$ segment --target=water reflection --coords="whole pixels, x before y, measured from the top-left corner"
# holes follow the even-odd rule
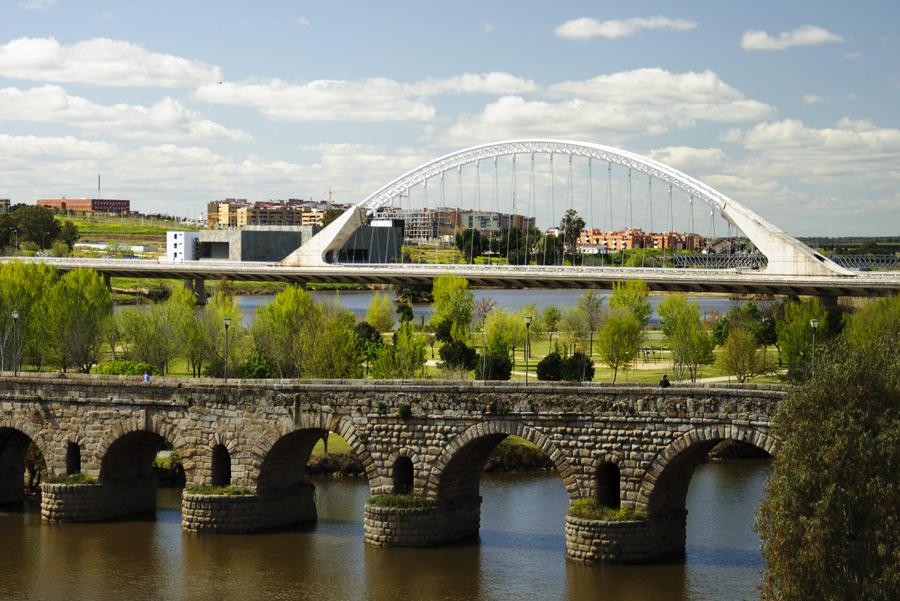
[[[469,600],[529,599],[696,600],[755,597],[762,561],[751,521],[770,467],[766,461],[747,460],[702,465],[694,475],[688,497],[688,545],[684,560],[648,565],[584,567],[565,561],[563,528],[567,499],[561,480],[554,473],[485,475],[482,482],[482,527],[479,539],[435,549],[375,549],[363,545],[362,508],[369,491],[365,479],[316,480],[319,521],[312,526],[251,535],[194,535],[180,531],[179,490],[160,490],[156,520],[128,520],[110,523],[53,525],[41,524],[37,507],[0,512],[0,599],[95,599],[99,601],[167,599],[242,601],[249,599],[368,599],[374,601],[401,599]]]

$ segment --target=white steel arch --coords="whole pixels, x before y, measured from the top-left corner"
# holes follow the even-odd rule
[[[442,156],[411,170],[383,186],[350,209],[284,260],[284,264],[301,265],[325,265],[327,253],[341,247],[364,221],[365,215],[389,204],[393,198],[406,193],[412,187],[444,173],[478,161],[504,156],[523,154],[554,154],[583,157],[618,165],[651,176],[685,192],[706,203],[743,232],[768,259],[767,272],[785,275],[855,275],[822,256],[743,205],[691,176],[657,161],[619,148],[586,142],[546,139],[520,139],[478,145]]]

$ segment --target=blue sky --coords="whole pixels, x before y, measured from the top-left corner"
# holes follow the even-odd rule
[[[514,137],[557,137],[615,145],[656,158],[709,183],[794,234],[900,234],[900,3],[871,1],[860,7],[841,2],[646,2],[611,6],[596,2],[315,3],[262,1],[254,9],[214,2],[94,2],[83,0],[3,0],[0,4],[0,194],[24,203],[51,196],[93,194],[97,172],[104,173],[104,195],[131,198],[136,208],[196,216],[208,200],[230,196],[251,198],[324,197],[330,187],[337,201],[354,201],[406,170],[435,156],[478,143]]]

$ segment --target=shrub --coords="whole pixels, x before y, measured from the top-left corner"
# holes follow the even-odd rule
[[[253,494],[251,490],[247,488],[230,485],[224,486],[217,486],[206,484],[208,485],[196,485],[186,488],[184,491],[190,494],[208,495],[231,496],[248,495]]]
[[[154,376],[159,373],[157,369],[148,363],[141,361],[118,359],[94,366],[92,373],[110,375],[126,375],[139,376],[146,372]]]
[[[378,507],[395,508],[429,508],[435,506],[435,501],[418,495],[410,494],[382,494],[370,497],[368,504]]]
[[[411,417],[412,411],[410,405],[406,404],[403,404],[398,407],[398,415],[401,420],[406,421]]]
[[[489,351],[480,357],[476,369],[477,379],[482,380],[509,380],[511,375],[512,367],[512,362],[508,355]]]
[[[242,378],[257,379],[272,378],[272,370],[268,359],[260,348],[256,347],[252,353],[247,357],[240,367],[240,373]]]
[[[624,507],[620,508],[613,508],[606,506],[600,504],[597,500],[588,498],[583,498],[572,502],[568,511],[569,516],[585,519],[603,521],[638,521],[647,519],[647,514],[642,510]]]
[[[560,355],[557,351],[552,351],[537,364],[537,375],[539,380],[550,381],[558,381],[562,379],[562,359]]]
[[[582,352],[578,351],[567,357],[561,361],[560,374],[562,380],[571,381],[592,381],[594,376],[595,371],[592,360]]]
[[[467,345],[461,341],[451,340],[443,345],[439,350],[439,354],[446,367],[452,369],[458,369],[470,371],[476,368],[478,363],[478,355],[475,349]]]
[[[47,479],[47,483],[60,484],[93,484],[97,482],[95,478],[89,475],[81,473],[77,473],[75,474],[54,476]]]

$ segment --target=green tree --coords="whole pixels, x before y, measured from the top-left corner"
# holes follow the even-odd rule
[[[381,333],[389,332],[393,329],[394,323],[393,308],[391,300],[387,294],[376,292],[373,296],[368,307],[365,320]]]
[[[80,235],[77,227],[71,220],[65,220],[60,229],[59,240],[65,244],[70,251],[74,246],[75,242],[79,239]]]
[[[562,332],[561,341],[566,355],[570,354],[575,351],[579,343],[583,343],[589,336],[591,331],[589,326],[588,317],[583,309],[577,305],[573,307],[567,307],[562,314],[561,327]]]
[[[476,367],[476,378],[480,380],[510,380],[512,369],[512,363],[508,352],[495,351],[489,347],[482,352]]]
[[[595,373],[593,362],[587,355],[579,351],[577,351],[562,360],[561,369],[561,379],[573,382],[588,381],[592,381]]]
[[[439,355],[445,367],[452,370],[462,370],[467,372],[476,368],[478,360],[478,354],[476,350],[463,342],[452,340],[442,345],[439,351]]]
[[[872,300],[859,309],[849,317],[844,334],[850,344],[861,348],[885,335],[894,339],[900,339],[900,293],[889,297],[884,297]]]
[[[810,323],[811,319],[817,319],[819,323],[817,330],[817,344],[823,344],[833,337],[829,327],[828,312],[816,297],[812,299],[785,303],[783,317],[776,323],[778,346],[782,360],[789,368],[792,378],[805,378],[811,364],[813,335]]]
[[[305,373],[305,361],[317,342],[319,324],[321,313],[306,290],[293,286],[278,293],[271,303],[257,308],[257,317],[251,328],[251,335],[255,345],[266,355],[275,375],[280,378],[297,378]]]
[[[23,205],[10,212],[10,217],[13,227],[17,229],[19,245],[27,241],[32,242],[40,248],[49,248],[56,239],[60,237],[61,228],[52,211],[44,207],[33,205]]]
[[[384,344],[381,335],[372,325],[365,321],[360,321],[355,328],[358,350],[362,357],[365,363],[364,375],[368,377],[370,362],[374,360],[379,350]]]
[[[400,323],[412,322],[414,318],[413,307],[409,302],[402,302],[396,305],[396,312],[398,319]]]
[[[794,387],[779,405],[772,432],[781,442],[755,523],[761,537],[767,565],[762,586],[763,600],[819,601],[823,599],[871,601],[890,601],[900,590],[900,487],[897,468],[900,463],[900,346],[896,337],[878,336],[861,347],[840,340],[823,352],[814,377],[799,387]]]
[[[312,346],[312,352],[307,362],[308,376],[318,378],[355,378],[360,376],[362,371],[361,363],[363,358],[356,341],[355,320],[353,314],[336,303],[336,302],[320,304],[320,321],[316,335],[316,344]]]
[[[604,298],[596,291],[592,289],[586,291],[579,297],[577,305],[583,314],[589,338],[589,356],[593,355],[593,338],[603,319],[604,315]]]
[[[750,330],[742,326],[731,328],[723,345],[717,357],[716,361],[720,368],[727,373],[736,377],[738,381],[742,383],[756,375],[766,373],[769,369],[764,356],[759,353],[759,346],[756,335]]]
[[[568,209],[561,219],[560,226],[560,234],[566,255],[570,257],[573,265],[575,264],[575,256],[578,238],[585,225],[584,219],[579,216],[576,210],[572,209]]]
[[[470,336],[474,304],[474,295],[469,288],[467,279],[457,276],[444,275],[435,279],[433,286],[433,313],[431,322],[436,332],[442,323],[449,324],[451,339],[465,342]]]
[[[44,300],[59,277],[55,269],[43,264],[26,264],[19,261],[6,262],[0,265],[0,369],[11,369],[14,362],[20,366],[25,358],[30,358],[37,366],[42,363],[48,352],[45,331],[47,323],[46,312],[48,305]],[[14,311],[20,316],[15,320],[11,317]]]
[[[538,326],[538,330],[547,336],[549,345],[553,345],[553,334],[559,331],[562,315],[558,308],[554,306],[546,306],[541,314]]]
[[[93,270],[77,269],[66,274],[55,283],[45,298],[47,327],[45,343],[49,348],[53,362],[65,371],[71,366],[87,374],[97,361],[103,337],[103,325],[112,311],[111,295],[102,277]]]
[[[649,300],[649,288],[645,281],[639,280],[630,280],[628,281],[615,283],[609,301],[609,308],[626,310],[640,322],[642,328],[648,325],[652,312]]]
[[[618,370],[626,370],[631,367],[639,355],[641,345],[643,341],[643,331],[642,324],[636,316],[629,310],[619,306],[611,312],[600,328],[598,336],[598,351],[602,360],[613,372],[612,383],[616,382]]]
[[[659,305],[658,312],[663,332],[669,343],[673,364],[674,373],[678,379],[684,379],[686,372],[692,381],[696,380],[699,367],[714,362],[714,341],[703,325],[697,304],[693,301],[689,302],[683,294],[674,294],[666,297]]]
[[[423,339],[416,334],[410,323],[404,323],[394,334],[392,344],[386,345],[379,350],[371,369],[374,378],[414,378],[423,375],[426,356],[426,345]]]

